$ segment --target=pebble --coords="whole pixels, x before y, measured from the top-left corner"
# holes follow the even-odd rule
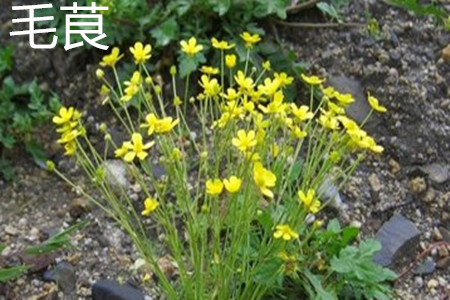
[[[391,171],[393,174],[397,174],[401,169],[400,165],[396,160],[392,159],[389,160],[389,165],[391,169]]]
[[[442,258],[449,256],[449,252],[446,246],[444,245],[440,247],[439,248],[439,256]]]
[[[440,241],[444,238],[443,237],[440,231],[437,227],[434,227],[433,231],[434,233],[434,238],[436,241]]]
[[[414,279],[414,283],[416,287],[420,289],[421,288],[423,287],[424,283],[423,278],[419,276],[416,276]]]
[[[425,191],[427,187],[425,179],[422,177],[416,177],[412,179],[411,179],[409,183],[409,189],[412,194],[419,194]]]
[[[439,260],[438,260],[436,264],[437,268],[442,269],[448,269],[450,266],[450,256],[446,256],[448,257],[443,258]]]
[[[19,232],[16,228],[11,225],[7,225],[4,229],[5,233],[9,235],[14,236],[18,234]]]
[[[442,55],[441,55],[445,62],[450,63],[450,44],[448,44],[442,51]]]
[[[428,290],[429,289],[434,289],[438,287],[439,286],[439,282],[435,279],[430,279],[427,283]]]
[[[421,167],[420,169],[427,174],[429,179],[434,182],[438,184],[441,184],[447,181],[449,177],[450,169],[449,165],[443,165],[438,163],[434,163],[429,165]]]
[[[372,173],[369,177],[368,179],[371,187],[374,192],[379,192],[381,189],[381,185],[380,181],[378,177],[375,173]]]

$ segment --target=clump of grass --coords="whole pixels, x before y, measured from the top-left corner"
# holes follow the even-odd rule
[[[354,101],[353,95],[340,93],[316,76],[300,75],[311,96],[303,103],[294,103],[287,97],[286,90],[295,80],[284,72],[273,72],[270,63],[253,64],[250,58],[261,39],[258,35],[245,32],[241,36],[247,51],[242,58],[233,52],[236,45],[212,38],[211,46],[217,50],[220,58],[218,64],[201,66],[198,81],[193,79],[195,74],[186,77],[185,91],[180,95],[177,88],[177,67],[171,67],[172,93],[164,95],[161,76],[152,76],[146,65],[151,57],[151,46],[138,42],[130,50],[137,68],[126,81],[118,76],[117,64],[124,56],[117,47],[102,60],[96,76],[102,81],[101,94],[131,139],[117,146],[112,139],[105,124],[100,127],[108,146],[115,150],[116,157],[125,161],[134,182],[142,188],[141,202],[132,201],[124,188],[113,188],[105,175],[106,153],[99,153],[92,144],[84,128],[80,112],[73,108],[62,108],[53,120],[62,136],[58,142],[64,146],[67,155],[73,156],[102,194],[103,200],[83,193],[117,222],[131,238],[140,254],[157,278],[161,292],[169,299],[275,299],[295,295],[311,299],[333,299],[354,293],[379,299],[388,298],[389,290],[385,282],[396,277],[391,271],[374,266],[370,258],[380,245],[372,241],[361,243],[359,247],[351,245],[358,235],[358,228],[341,228],[336,220],[324,228],[321,213],[327,204],[318,188],[327,180],[342,186],[368,152],[379,154],[384,150],[363,128],[365,122],[358,124],[345,114],[346,107]],[[197,59],[205,47],[192,38],[181,42],[180,55],[184,55],[187,61]],[[162,255],[176,266],[176,274],[170,277],[157,262]],[[163,166],[166,174],[158,180],[153,174],[154,158]],[[373,111],[387,111],[375,97],[368,95]],[[159,241],[149,234],[149,227],[156,227],[163,238]],[[49,163],[51,169],[73,186],[79,188]],[[199,139],[191,134],[193,123],[199,125]],[[350,253],[357,268],[348,268]],[[194,116],[194,120],[188,119],[188,111]]]

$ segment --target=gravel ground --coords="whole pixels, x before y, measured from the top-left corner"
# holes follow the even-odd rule
[[[450,185],[448,170],[450,163],[450,94],[448,89],[450,64],[443,61],[439,52],[450,43],[450,36],[430,20],[418,18],[375,2],[371,4],[371,12],[380,24],[381,34],[378,39],[371,37],[361,28],[307,30],[279,27],[280,37],[297,52],[300,58],[311,66],[311,72],[325,76],[332,82],[344,81],[349,88],[374,93],[390,111],[369,123],[369,130],[385,148],[384,156],[369,158],[352,177],[342,193],[347,209],[338,215],[343,222],[360,225],[365,236],[373,236],[384,222],[395,214],[401,214],[414,222],[421,234],[421,241],[415,254],[446,237],[445,229],[450,227]],[[92,207],[65,183],[34,165],[20,153],[10,153],[18,166],[18,179],[11,184],[0,182],[0,244],[9,245],[2,253],[2,257],[44,239],[51,233],[73,224],[79,219],[90,219],[90,224],[73,238],[74,248],[57,254],[43,263],[43,269],[62,261],[69,261],[74,265],[77,277],[77,295],[79,299],[89,299],[91,285],[100,278],[122,281],[132,280],[139,283],[141,274],[134,269],[137,257],[130,241],[101,211]],[[90,80],[94,63],[99,56],[74,51],[66,60],[62,51],[32,52],[26,43],[16,43],[17,53],[16,72],[22,80],[37,76],[45,86],[61,92],[63,102],[80,105],[87,112],[96,110],[94,80]],[[398,299],[447,299],[450,292],[450,276],[447,267],[423,276],[413,275],[410,271],[395,284]],[[42,270],[23,276],[14,282],[0,286],[0,299],[57,299],[56,284],[43,282]],[[48,151],[62,170],[77,178],[79,173],[73,163],[62,158],[51,142],[55,137],[49,128],[42,133],[42,140],[49,143]],[[355,0],[345,14],[351,22],[364,22],[364,7]],[[0,15],[3,32],[10,32],[9,12],[2,11]],[[431,250],[431,257],[437,261],[446,257],[444,249]],[[404,270],[411,261],[407,259],[396,266],[397,271]],[[100,119],[108,113],[104,110],[96,111],[95,117]],[[151,282],[145,288],[148,295],[154,294]],[[364,113],[365,106],[361,104],[354,113]],[[0,35],[1,42],[9,38]],[[84,70],[82,61],[88,66]]]

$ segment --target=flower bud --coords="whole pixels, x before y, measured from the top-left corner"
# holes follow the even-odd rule
[[[149,85],[151,85],[153,83],[153,79],[149,76],[145,78],[145,83]]]
[[[48,160],[46,163],[46,167],[48,171],[53,172],[55,169],[55,165],[53,161]]]
[[[103,70],[101,69],[97,69],[96,71],[96,75],[99,80],[102,80],[103,79],[105,74]]]
[[[170,74],[173,76],[174,76],[178,73],[177,72],[176,66],[172,65],[174,66],[171,66],[170,70]]]

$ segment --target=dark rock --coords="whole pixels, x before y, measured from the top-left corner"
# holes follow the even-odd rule
[[[448,257],[445,257],[439,260],[438,261],[436,264],[437,268],[442,269],[449,269],[450,267],[450,256],[446,256]]]
[[[416,275],[428,275],[433,273],[436,269],[436,264],[433,259],[429,258],[428,258],[422,262],[413,272]]]
[[[364,90],[360,82],[349,78],[344,76],[331,76],[327,81],[328,84],[332,86],[341,93],[348,93],[352,94],[355,100],[350,106],[346,108],[347,114],[353,119],[359,123],[363,122],[370,111],[370,105],[368,104]],[[376,124],[375,115],[372,116],[367,123],[368,126],[375,126]]]
[[[142,292],[128,284],[120,285],[117,282],[108,280],[100,280],[96,282],[92,288],[92,299],[95,300],[144,300],[145,298]]]
[[[56,282],[59,288],[63,292],[65,299],[76,299],[76,287],[77,279],[74,267],[70,263],[66,262],[62,262],[57,264],[55,268],[44,273],[43,279],[46,281]]]
[[[424,166],[420,168],[423,172],[427,174],[429,179],[434,182],[438,184],[441,184],[448,180],[450,171],[450,167],[447,165],[442,165],[438,163],[432,163],[432,164],[425,166]]]
[[[382,249],[374,255],[374,261],[381,266],[388,266],[400,258],[408,256],[420,241],[420,233],[413,223],[400,215],[395,215],[379,229],[376,235],[376,239],[381,243]]]

